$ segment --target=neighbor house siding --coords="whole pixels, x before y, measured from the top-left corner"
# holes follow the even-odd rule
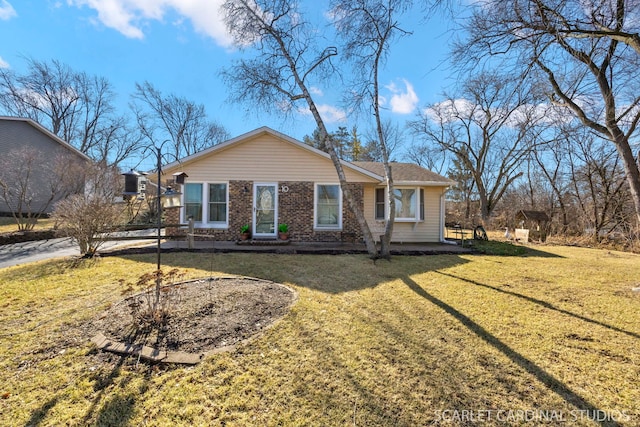
[[[24,150],[33,150],[38,153],[38,159],[41,163],[36,164],[33,168],[30,181],[32,188],[37,193],[31,207],[31,211],[36,212],[44,208],[51,194],[48,190],[52,178],[48,175],[45,166],[53,166],[55,162],[68,162],[68,167],[72,167],[72,162],[86,162],[88,158],[72,149],[65,143],[49,135],[48,131],[40,130],[38,125],[27,119],[4,117],[0,119],[0,155],[5,159],[9,158],[14,153]],[[0,199],[0,212],[8,212],[11,210],[4,201]],[[45,213],[50,213],[53,209],[55,203],[51,202]],[[84,184],[78,180],[77,188],[81,188]]]

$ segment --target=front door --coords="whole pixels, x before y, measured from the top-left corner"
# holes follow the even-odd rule
[[[277,184],[269,183],[256,183],[254,186],[254,193],[253,210],[254,214],[253,221],[254,226],[253,235],[254,238],[275,238],[277,234],[277,199],[278,193],[277,188]]]

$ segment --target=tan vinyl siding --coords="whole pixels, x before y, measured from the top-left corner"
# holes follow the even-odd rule
[[[198,158],[191,162],[185,163],[172,170],[166,170],[165,174],[169,175],[178,170],[186,172],[188,176],[187,182],[208,182],[241,180],[245,181],[268,182],[293,181],[338,182],[338,177],[333,164],[330,159],[324,157],[303,149],[269,134],[262,134],[230,146],[226,148]],[[348,182],[374,182],[375,179],[344,167],[345,172]]]
[[[408,243],[413,242],[439,242],[440,238],[440,215],[441,201],[440,196],[446,189],[442,187],[421,187],[424,191],[424,202],[425,220],[416,222],[395,222],[392,241]],[[366,219],[377,241],[384,232],[384,221],[375,220],[375,186],[366,186],[364,196],[364,206]]]

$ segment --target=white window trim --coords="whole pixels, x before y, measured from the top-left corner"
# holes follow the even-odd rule
[[[205,182],[188,182],[188,184],[202,184],[202,221],[195,221],[194,225],[200,228],[225,229],[229,229],[229,181],[207,181]],[[225,222],[209,222],[209,184],[226,184],[226,203],[227,205]],[[186,194],[182,194],[182,204],[185,208],[181,208],[181,222],[187,222],[186,214],[186,205],[185,200]]]
[[[394,190],[411,189],[416,190],[415,207],[415,217],[395,217],[394,222],[403,223],[413,223],[424,222],[425,220],[420,218],[420,212],[421,200],[420,196],[422,187],[404,186],[394,186]],[[387,188],[384,188],[384,195],[385,199],[384,203],[385,207],[385,220],[388,220],[390,215],[388,205],[386,200],[388,191]],[[376,197],[376,191],[374,191],[374,215],[375,217]],[[379,218],[374,218],[378,221],[383,221]],[[381,187],[376,187],[377,190]]]
[[[221,182],[207,182],[205,186],[206,186],[206,192],[203,188],[204,195],[202,196],[206,196],[207,201],[206,204],[206,218],[204,215],[202,219],[206,219],[205,224],[209,226],[209,228],[216,228],[227,229],[229,226],[229,182],[219,181]],[[225,222],[218,221],[214,222],[209,222],[209,210],[210,206],[209,197],[209,186],[212,184],[224,184],[226,189],[225,194],[226,211]]]
[[[373,197],[374,211],[373,213],[375,221],[382,222],[388,220],[389,216],[389,212],[387,200],[387,191],[386,187],[375,187]],[[384,212],[383,217],[378,217],[377,214],[378,200],[377,198],[378,190],[383,190],[383,198],[382,203]]]
[[[415,190],[415,203],[414,207],[415,217],[396,217],[394,222],[420,222],[420,214],[419,210],[420,206],[420,194],[419,187],[396,186],[398,187],[394,187],[394,190],[405,190],[403,189]]]
[[[314,203],[313,207],[314,223],[314,231],[341,231],[343,228],[343,196],[341,187],[339,183],[327,183],[322,182],[318,183],[314,183]],[[328,226],[318,225],[318,214],[317,210],[318,204],[318,186],[337,186],[339,191],[338,202],[338,224],[335,226]]]
[[[205,185],[201,182],[190,182],[183,184],[181,200],[181,205],[183,206],[180,210],[180,222],[185,224],[188,220],[186,214],[186,184],[201,184],[204,192]],[[202,201],[202,205],[203,213],[202,218],[204,218],[204,201]],[[203,221],[194,221],[194,224],[201,224]]]

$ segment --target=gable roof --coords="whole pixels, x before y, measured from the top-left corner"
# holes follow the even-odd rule
[[[543,211],[525,210],[521,210],[516,213],[516,219],[525,220],[531,220],[543,222],[547,222],[551,220],[548,215]]]
[[[412,185],[435,186],[448,186],[455,185],[455,181],[451,180],[416,164],[410,163],[390,162],[394,185]],[[380,162],[351,162],[353,164],[370,171],[384,178],[384,165]]]
[[[264,134],[268,134],[293,145],[298,148],[332,161],[329,154],[282,133],[274,130],[266,126],[264,126],[228,140],[186,157],[163,166],[164,170],[169,171],[175,169],[213,154],[230,148],[254,137]],[[341,160],[340,162],[344,168],[350,169],[361,174],[377,180],[383,180],[382,176],[375,173],[369,170],[348,162]]]
[[[8,116],[0,116],[0,120],[9,122],[9,121],[26,123],[45,135],[50,139],[57,143],[64,148],[73,154],[87,161],[91,161],[91,158],[62,139],[32,119],[28,118]]]

